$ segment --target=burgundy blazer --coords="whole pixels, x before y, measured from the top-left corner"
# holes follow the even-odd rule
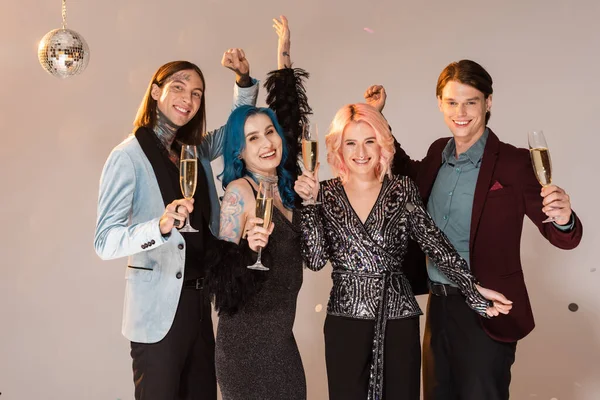
[[[474,195],[470,234],[470,265],[473,273],[483,286],[500,292],[513,302],[513,307],[509,314],[487,319],[481,318],[482,326],[489,336],[498,341],[509,342],[517,341],[531,332],[535,325],[530,302],[524,280],[520,257],[520,244],[524,217],[528,216],[546,239],[555,246],[562,249],[573,249],[579,244],[583,233],[582,223],[574,212],[575,226],[570,232],[563,232],[550,223],[541,223],[547,217],[542,211],[541,187],[534,174],[528,150],[515,147],[502,141],[490,130],[484,151]],[[442,152],[450,138],[442,138],[432,143],[423,161],[412,161],[398,145],[393,168],[394,172],[401,172],[414,178],[426,205],[442,162]],[[414,265],[408,267],[414,277],[416,267],[422,271],[424,256],[412,253],[406,259]],[[423,281],[412,283],[416,293],[422,293]]]

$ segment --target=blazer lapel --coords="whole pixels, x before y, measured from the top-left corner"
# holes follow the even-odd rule
[[[159,186],[165,207],[173,201],[181,196],[176,197],[177,193],[169,176],[169,172],[167,168],[172,167],[177,168],[165,164],[163,157],[156,142],[158,141],[153,131],[145,127],[141,127],[136,130],[135,135],[143,151],[151,164]]]
[[[177,167],[168,161],[159,148],[158,140],[153,132],[149,128],[141,127],[136,131],[135,135],[141,147],[153,168],[161,193],[165,207],[173,201],[183,197],[179,187]],[[210,224],[210,215],[209,186],[208,179],[205,173],[203,165],[200,161],[198,164],[197,183],[197,188],[194,196],[195,200],[195,207],[200,209],[202,213],[192,213],[190,224],[199,226],[202,225],[202,217]]]
[[[475,189],[473,204],[469,246],[471,254],[473,251],[474,241],[490,186],[497,159],[499,148],[499,139],[490,129],[483,155],[480,169]]]
[[[437,149],[432,149],[431,154],[433,154],[424,160],[424,168],[421,168],[420,175],[417,179],[419,190],[425,206],[427,208],[427,203],[441,165],[442,165],[442,153],[447,141],[441,142],[442,146]],[[448,138],[449,141],[452,138]]]
[[[208,226],[210,226],[211,220],[210,215],[211,211],[210,196],[210,186],[207,175],[204,169],[204,166],[202,162],[198,162],[197,165],[198,170],[197,173],[197,188],[194,196],[195,200],[194,207],[201,207],[202,214]],[[192,216],[192,222],[194,219]]]

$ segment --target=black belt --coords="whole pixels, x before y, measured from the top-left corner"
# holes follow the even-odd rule
[[[197,290],[202,290],[203,288],[203,282],[204,278],[196,278],[198,279],[187,280],[183,282],[183,288],[185,288]]]
[[[462,294],[458,288],[447,284],[443,284],[429,281],[429,286],[431,293],[437,296],[441,296],[460,295]]]

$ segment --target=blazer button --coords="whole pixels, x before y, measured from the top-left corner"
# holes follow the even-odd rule
[[[146,244],[142,244],[141,247],[143,249],[145,249],[147,247]]]
[[[177,279],[181,279],[182,278],[182,274],[181,272],[177,272],[176,277]]]
[[[155,243],[155,241],[153,238],[150,243],[152,245],[156,244]]]
[[[184,249],[184,245],[180,243],[178,246],[178,249],[183,250]]]

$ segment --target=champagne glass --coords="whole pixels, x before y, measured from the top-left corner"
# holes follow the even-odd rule
[[[543,188],[552,184],[552,168],[549,150],[542,130],[538,131],[531,131],[528,135],[528,140],[531,158],[533,167],[536,177]],[[546,223],[554,221],[554,217],[549,217],[542,223]]]
[[[180,186],[184,198],[189,200],[193,198],[196,189],[198,168],[197,167],[198,160],[197,153],[197,147],[194,145],[183,144],[181,149],[180,164]],[[187,217],[185,226],[178,230],[181,232],[199,232],[190,225],[189,219],[191,218]]]
[[[267,182],[261,181],[259,185],[256,201],[255,217],[263,219],[263,224],[259,225],[268,229],[271,223],[273,208],[273,185]],[[261,255],[262,247],[259,247],[257,261],[246,268],[263,271],[268,271],[269,269],[261,263]]]
[[[303,124],[302,141],[302,155],[304,168],[313,173],[318,161],[318,129],[316,123]],[[303,205],[315,205],[321,203],[312,198],[309,199],[302,202]]]

